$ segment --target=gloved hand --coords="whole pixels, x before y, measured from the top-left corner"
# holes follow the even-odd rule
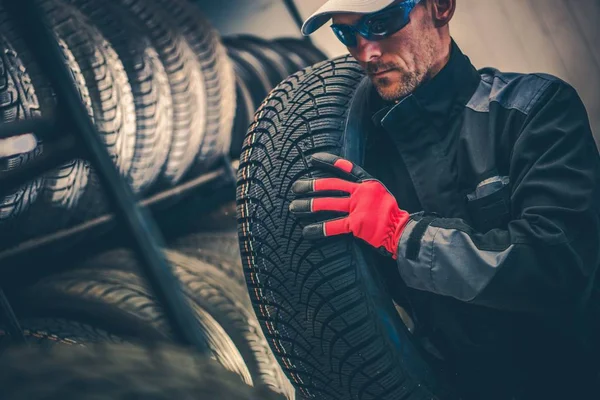
[[[303,238],[314,239],[349,233],[362,240],[396,260],[397,247],[404,228],[409,220],[409,213],[400,209],[394,197],[382,183],[372,177],[361,168],[342,158],[328,153],[315,153],[309,161],[313,167],[342,175],[345,179],[332,178],[310,179],[300,179],[293,183],[292,193],[310,196],[292,201],[289,208],[292,213],[298,217],[314,215],[324,211],[330,211],[347,213],[347,216],[308,225],[303,230]],[[342,197],[318,197],[325,192],[342,192],[350,196]]]

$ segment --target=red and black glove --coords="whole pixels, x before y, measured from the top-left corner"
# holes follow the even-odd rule
[[[339,174],[345,178],[300,179],[293,184],[292,189],[294,194],[311,196],[292,201],[289,210],[298,217],[315,215],[320,212],[339,212],[348,214],[342,217],[308,225],[303,230],[303,237],[307,239],[316,239],[343,234],[352,234],[368,243],[375,248],[396,259],[397,247],[404,228],[409,220],[409,214],[399,208],[395,198],[382,183],[372,177],[358,166],[340,157],[326,153],[316,153],[310,158],[310,163],[315,168]],[[327,192],[342,192],[348,195],[344,197],[317,197]]]

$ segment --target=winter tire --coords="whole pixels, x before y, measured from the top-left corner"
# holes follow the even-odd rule
[[[276,392],[285,394],[288,399],[293,399],[293,389],[277,363],[263,335],[251,305],[245,285],[240,280],[231,279],[227,271],[200,258],[194,258],[173,250],[166,250],[165,255],[173,269],[174,274],[180,281],[188,297],[201,309],[208,313],[226,333],[242,356],[255,385],[266,385]],[[82,268],[97,270],[115,269],[124,272],[139,272],[139,264],[131,250],[119,249],[101,254],[83,263]],[[238,260],[231,268],[238,268],[241,272],[241,264]],[[223,259],[223,263],[229,262]]]
[[[232,130],[232,136],[229,154],[234,159],[239,159],[244,138],[251,121],[251,119],[256,109],[251,93],[244,80],[239,75],[236,79],[236,95],[237,109]]]
[[[66,318],[88,324],[129,340],[164,341],[172,339],[173,335],[164,313],[147,286],[137,273],[131,271],[111,269],[111,259],[118,267],[119,257],[113,258],[109,255],[102,255],[99,260],[103,263],[101,268],[76,269],[47,277],[29,287],[13,301],[16,312],[20,315],[27,317]],[[248,384],[252,384],[252,378],[239,352],[229,336],[212,316],[204,309],[192,303],[193,309],[214,356],[226,368],[235,372]],[[130,268],[135,264],[128,264]]]
[[[222,44],[220,36],[203,15],[195,4],[186,0],[156,0],[160,5],[161,9],[171,17],[178,30],[189,44],[196,56],[202,76],[206,93],[204,97],[207,116],[204,137],[197,158],[198,168],[205,170],[211,167],[228,153],[231,141],[232,126],[236,109],[236,92],[234,70],[225,48]]]
[[[208,358],[195,354],[193,350],[167,345],[145,347],[128,344],[99,344],[87,347],[21,348],[11,349],[0,356],[0,386],[3,400],[119,400],[142,399],[165,400],[170,399],[184,400],[211,399],[244,400],[277,400],[281,398],[264,387],[252,387],[245,384],[235,375]]]
[[[305,60],[305,63],[310,66],[325,60],[329,58],[320,50],[314,45],[306,40],[294,38],[281,38],[274,40],[274,42],[280,44],[290,51],[295,53]]]
[[[283,369],[301,395],[308,398],[353,400],[374,399],[406,400],[448,398],[441,394],[436,372],[425,360],[425,354],[413,341],[407,329],[402,323],[384,284],[368,261],[372,255],[347,236],[312,242],[302,239],[302,224],[289,213],[288,207],[292,199],[291,186],[297,178],[326,176],[307,167],[307,157],[316,152],[336,153],[360,164],[363,150],[357,145],[358,135],[343,134],[352,117],[360,108],[360,102],[354,103],[354,94],[365,76],[360,66],[347,55],[317,65],[291,76],[274,89],[258,111],[246,137],[238,171],[237,197],[240,249],[250,296],[264,332]]]
[[[250,92],[253,104],[258,108],[269,92],[273,87],[268,76],[262,67],[261,61],[251,53],[245,50],[227,46],[228,54],[233,63],[236,76],[240,77],[246,85]]]
[[[0,100],[0,123],[7,123],[41,116],[40,104],[28,73],[19,57],[8,41],[0,34]],[[4,154],[0,154],[0,171],[6,171],[14,169],[41,153],[41,144],[36,138],[29,135],[22,135],[14,138],[0,139],[0,146]],[[21,186],[10,194],[0,198],[0,223],[13,219],[24,212],[37,198],[43,183],[43,179],[36,179]],[[19,141],[25,142],[32,141],[30,150],[25,152],[19,151]],[[10,147],[15,147],[15,151],[10,151]]]
[[[235,231],[229,232],[205,232],[189,234],[171,241],[169,247],[189,256],[199,259],[207,263],[214,265],[230,277],[241,285],[245,285],[245,278],[241,260],[238,237]]]
[[[291,62],[288,58],[280,54],[269,46],[269,42],[260,40],[246,35],[228,37],[224,43],[229,47],[246,50],[250,52],[261,61],[263,68],[269,77],[272,88],[276,86],[290,74],[290,69],[292,69]]]
[[[92,326],[65,319],[47,318],[22,319],[19,322],[24,334],[26,341],[29,345],[33,345],[43,347],[49,347],[57,345],[83,345],[93,343],[124,343],[122,339]],[[0,327],[0,348],[12,344],[11,339],[6,329]]]
[[[88,163],[81,160],[72,160],[62,166],[44,173],[37,182],[43,182],[38,199],[24,215],[3,228],[11,236],[6,240],[13,241],[52,231],[66,226],[71,219],[71,212],[81,200],[87,187],[90,171]],[[23,103],[14,110],[18,110],[21,117],[43,116],[49,119],[53,118],[55,111],[55,100],[51,89],[26,44],[14,25],[14,21],[0,5],[0,32],[4,39],[3,48],[3,56],[9,71],[14,79],[21,80],[23,84],[15,83],[10,97]],[[92,102],[82,72],[74,56],[63,40],[59,38],[58,42],[82,100],[85,105],[91,118],[93,119]],[[12,166],[22,163],[43,150],[43,142],[32,153],[21,155],[17,163],[13,159]],[[5,119],[11,115],[10,108],[6,108]]]
[[[160,60],[166,71],[171,91],[173,106],[173,135],[166,162],[163,167],[156,188],[170,187],[180,182],[193,165],[198,156],[205,132],[206,122],[206,93],[200,67],[193,51],[183,37],[178,33],[178,29],[164,14],[164,10],[153,1],[137,0],[118,0],[111,4],[125,14],[125,18],[140,26],[150,39],[152,45],[158,53]]]
[[[134,193],[143,195],[156,180],[166,162],[173,135],[173,107],[167,74],[156,51],[145,34],[112,4],[108,4],[97,0],[65,0],[74,6],[94,24],[114,49],[122,63],[132,90],[135,109],[136,129],[136,137],[132,163],[128,178]]]

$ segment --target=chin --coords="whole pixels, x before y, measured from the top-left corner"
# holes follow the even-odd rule
[[[402,86],[395,82],[384,82],[383,83],[381,79],[373,82],[379,95],[383,100],[388,101],[394,101],[404,96],[406,90]]]
[[[404,79],[401,78],[392,80],[388,77],[375,78],[372,81],[380,97],[386,101],[394,101],[402,98],[413,92],[418,85],[418,80],[411,76],[409,76]]]

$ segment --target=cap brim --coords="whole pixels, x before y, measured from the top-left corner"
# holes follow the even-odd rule
[[[303,35],[308,36],[325,24],[334,14],[343,13],[353,13],[366,14],[376,12],[381,10],[392,4],[396,0],[329,0],[305,21],[302,27],[301,31]]]

